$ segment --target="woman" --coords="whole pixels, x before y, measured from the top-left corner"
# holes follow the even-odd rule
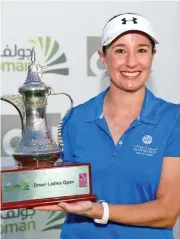
[[[87,102],[74,108],[64,121],[63,137],[65,146],[64,153],[64,158],[72,162],[92,163],[92,177],[93,193],[97,195],[99,199],[105,201],[93,202],[81,202],[69,204],[62,202],[58,205],[35,208],[41,210],[58,210],[68,212],[61,235],[61,239],[145,239],[173,239],[173,227],[178,217],[180,208],[180,106],[165,101],[154,96],[145,86],[150,73],[153,59],[156,51],[155,46],[158,42],[154,34],[150,22],[140,15],[129,14],[121,14],[110,19],[103,29],[102,38],[102,51],[99,51],[99,55],[110,77],[110,87],[100,94]]]

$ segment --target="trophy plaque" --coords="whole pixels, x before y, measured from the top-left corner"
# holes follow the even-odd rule
[[[27,79],[19,89],[19,94],[15,95],[4,95],[0,99],[13,105],[19,113],[22,125],[22,136],[12,155],[17,163],[18,164],[14,167],[1,168],[1,210],[17,209],[22,208],[32,208],[38,206],[57,204],[61,201],[72,202],[97,199],[96,195],[92,195],[91,165],[87,163],[83,164],[76,164],[60,159],[63,152],[62,127],[63,117],[58,125],[58,138],[59,146],[53,140],[46,121],[46,109],[48,96],[63,94],[69,97],[71,102],[71,106],[65,115],[70,111],[73,106],[73,100],[67,93],[56,93],[42,81],[43,66],[36,62],[35,57],[35,51],[33,47],[31,57],[31,63],[28,67]]]

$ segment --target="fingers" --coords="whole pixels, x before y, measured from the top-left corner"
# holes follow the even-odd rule
[[[67,202],[61,202],[57,205],[61,207],[59,208],[62,208],[64,211],[69,212],[75,212],[79,211],[77,207],[78,207],[78,205],[66,203]]]
[[[47,206],[40,206],[32,208],[35,210],[42,211],[63,211],[65,210],[58,205],[49,205]]]

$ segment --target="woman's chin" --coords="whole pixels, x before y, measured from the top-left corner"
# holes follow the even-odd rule
[[[144,85],[145,84],[139,84],[130,83],[123,85],[123,87],[122,87],[125,91],[132,92],[140,90]]]

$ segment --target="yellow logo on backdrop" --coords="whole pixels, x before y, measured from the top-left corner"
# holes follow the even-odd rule
[[[59,43],[55,40],[52,40],[52,38],[48,36],[44,37],[37,37],[37,39],[31,39],[27,41],[36,46],[40,46],[42,53],[43,53],[44,63],[46,65],[46,69],[43,73],[50,73],[64,75],[68,75],[69,73],[69,69],[68,67],[64,67],[64,64],[67,63],[67,59],[65,53],[61,53],[60,51],[60,47]],[[31,49],[29,48],[23,48],[19,47],[16,43],[12,46],[5,45],[7,46],[2,50],[0,66],[1,71],[6,72],[25,72],[28,70],[28,66],[30,63]]]

